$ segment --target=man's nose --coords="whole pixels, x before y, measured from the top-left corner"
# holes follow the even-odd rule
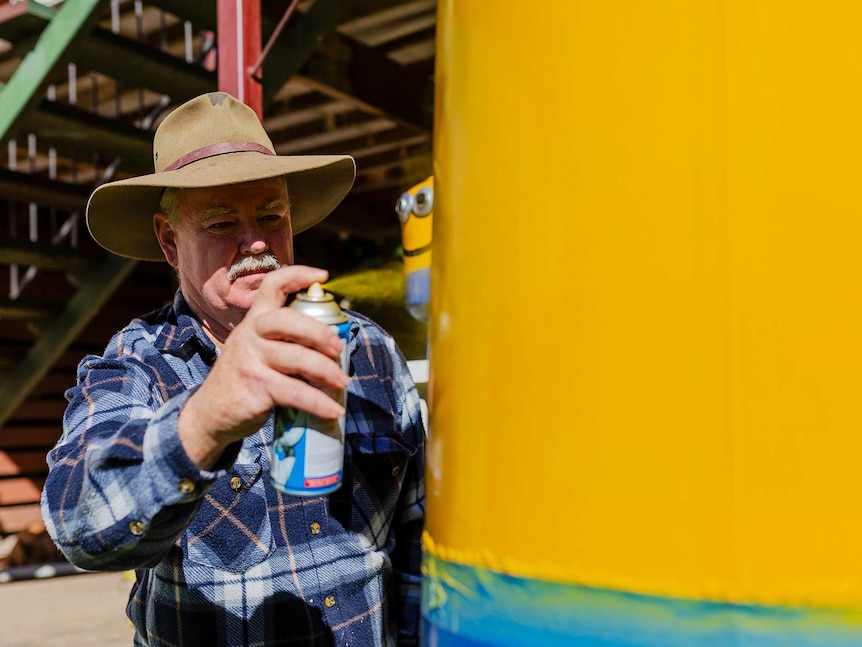
[[[244,233],[241,243],[241,253],[251,255],[258,255],[264,253],[268,248],[268,244],[259,230],[253,228],[249,228]]]

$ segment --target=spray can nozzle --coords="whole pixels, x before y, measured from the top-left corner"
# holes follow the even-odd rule
[[[319,282],[313,282],[309,287],[306,292],[305,296],[310,300],[323,300],[325,292]]]

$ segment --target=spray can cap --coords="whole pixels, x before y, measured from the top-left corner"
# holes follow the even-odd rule
[[[341,311],[332,294],[325,291],[319,283],[312,283],[306,291],[297,293],[295,299],[290,303],[291,307],[328,324],[338,324],[348,321],[349,317]]]
[[[310,285],[305,294],[305,299],[313,301],[319,301],[326,300],[327,295],[319,282],[315,282]]]

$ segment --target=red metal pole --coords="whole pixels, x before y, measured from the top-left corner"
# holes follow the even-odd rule
[[[259,59],[261,52],[261,19],[260,0],[217,0],[218,86],[220,90],[227,92],[255,110],[259,117],[263,118],[262,93],[262,84],[252,78],[250,70]]]

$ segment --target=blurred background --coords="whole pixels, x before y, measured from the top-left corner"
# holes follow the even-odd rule
[[[164,263],[135,262],[110,256],[89,238],[83,217],[87,197],[99,183],[152,171],[151,148],[153,130],[173,107],[203,92],[218,90],[217,0],[69,0],[65,1],[0,1],[0,232],[0,569],[13,576],[32,576],[33,566],[60,559],[40,529],[38,501],[46,473],[45,455],[60,435],[65,390],[74,384],[76,364],[88,353],[100,353],[111,334],[131,319],[170,301],[177,285],[169,267]],[[430,175],[436,1],[261,0],[262,53],[255,73],[262,87],[264,124],[280,154],[350,154],[357,160],[357,182],[347,198],[325,222],[296,238],[296,261],[329,269],[338,298],[390,329],[409,358],[425,358],[426,328],[405,309],[399,220],[393,207],[403,191]]]

